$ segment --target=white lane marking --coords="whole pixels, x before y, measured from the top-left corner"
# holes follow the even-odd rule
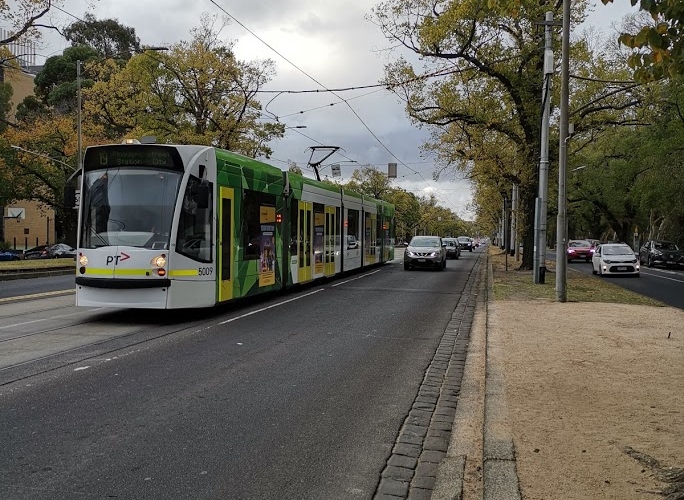
[[[322,291],[325,289],[319,289],[312,292],[290,299],[256,310],[244,314],[221,322],[217,323],[217,325],[223,325],[243,318],[261,312],[265,311],[272,308],[280,306],[285,304],[314,294]]]
[[[52,320],[54,319],[61,318],[78,315],[103,309],[105,308],[100,308],[90,309],[86,311],[80,311],[75,313],[53,316],[49,318],[28,321],[20,323],[4,326],[0,327],[0,330],[14,327],[18,326],[22,326],[35,323]]]
[[[377,270],[373,271],[358,277],[352,278],[348,280],[332,285],[332,287],[335,287],[356,280],[366,277],[381,271],[382,270]]]
[[[648,273],[641,271],[641,274],[657,277],[663,279],[669,280],[677,282],[684,283],[684,280],[671,278],[657,274]]]
[[[84,367],[79,367],[74,369],[74,371],[80,371],[88,369],[91,366],[86,366]]]
[[[0,298],[0,303],[18,300],[38,298],[54,296],[59,295],[63,295],[75,293],[75,289],[73,290],[69,289],[69,290],[54,291],[50,292],[45,292],[21,296],[8,297],[4,298]]]

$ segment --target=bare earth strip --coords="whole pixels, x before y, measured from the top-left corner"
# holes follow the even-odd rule
[[[489,333],[501,346],[504,357],[504,378],[522,495],[525,500],[576,499],[656,499],[664,497],[652,494],[668,486],[656,480],[650,470],[625,453],[626,446],[647,454],[666,466],[684,467],[684,311],[673,308],[638,305],[594,303],[561,303],[533,301],[494,301],[489,308]]]

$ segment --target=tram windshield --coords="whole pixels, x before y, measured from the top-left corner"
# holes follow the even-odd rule
[[[85,248],[96,248],[106,246],[127,246],[157,249],[168,249],[175,204],[181,179],[179,172],[136,167],[121,167],[90,171],[85,174],[83,193],[83,210],[80,247]]]

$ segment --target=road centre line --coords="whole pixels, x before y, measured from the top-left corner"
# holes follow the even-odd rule
[[[353,278],[347,280],[339,283],[332,285],[332,287],[335,287],[349,282],[363,278],[371,275],[381,271],[380,269],[373,271],[363,275]]]
[[[265,311],[272,308],[278,307],[285,304],[314,294],[325,290],[322,288],[312,292],[290,299],[262,308],[255,310],[233,318],[217,323],[217,326],[226,324],[246,317],[257,313]]]

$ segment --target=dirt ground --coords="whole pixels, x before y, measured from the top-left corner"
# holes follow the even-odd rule
[[[489,335],[495,336],[505,354],[503,365],[506,395],[517,458],[517,466],[523,498],[527,500],[579,499],[656,499],[664,497],[656,493],[673,484],[657,480],[654,468],[638,461],[625,451],[631,449],[649,455],[665,466],[684,467],[684,312],[675,308],[596,303],[561,303],[538,301],[495,301],[489,305]]]

